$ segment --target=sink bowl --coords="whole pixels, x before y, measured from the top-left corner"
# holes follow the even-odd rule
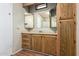
[[[39,32],[41,33],[44,32],[40,30]]]

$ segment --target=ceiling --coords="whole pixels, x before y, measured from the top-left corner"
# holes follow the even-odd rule
[[[24,6],[29,6],[35,4],[33,3],[23,3]]]

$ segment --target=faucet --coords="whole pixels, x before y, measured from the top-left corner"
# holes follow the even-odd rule
[[[39,32],[44,32],[41,30],[39,30]]]

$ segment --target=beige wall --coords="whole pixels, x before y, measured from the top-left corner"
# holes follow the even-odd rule
[[[77,51],[76,50],[78,57],[79,55],[79,4],[77,4],[77,32],[76,30],[77,38],[76,43],[77,43],[76,47]]]
[[[23,7],[22,9],[22,4],[18,3],[14,3],[16,4],[13,4],[13,53],[15,53],[17,51],[21,49],[21,30],[24,29],[24,13],[25,11]]]

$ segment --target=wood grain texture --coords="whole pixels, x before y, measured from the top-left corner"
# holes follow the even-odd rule
[[[33,50],[41,52],[42,50],[42,39],[41,35],[32,35],[32,50]]]
[[[58,4],[59,6],[58,11],[59,9],[59,15],[60,19],[58,20],[63,20],[64,18],[64,20],[68,19],[71,20],[71,18],[74,18],[75,12],[74,13],[75,10],[74,5],[76,4],[72,3],[62,3]]]
[[[64,20],[60,21],[60,55],[66,56],[70,56],[75,55],[75,51],[76,53],[75,48],[76,48],[75,45],[76,45],[74,41],[75,41],[75,28],[74,21],[71,19],[72,20],[68,19],[66,20]]]
[[[23,36],[22,41],[22,48],[25,49],[29,49],[40,52],[45,53],[52,55],[57,55],[56,50],[56,42],[57,36],[55,35],[44,35],[46,34],[42,35],[38,35],[40,34],[34,35],[36,34],[29,35],[31,34],[24,34],[26,33],[22,34],[22,38]],[[30,41],[31,41],[31,42],[30,43]]]
[[[22,48],[25,49],[31,49],[31,35],[24,33],[22,33]]]
[[[42,40],[43,44],[42,42],[43,49],[42,47],[42,52],[52,55],[56,55],[56,36],[49,35],[45,35],[42,37]]]
[[[56,11],[57,19],[57,34],[58,32],[57,39],[57,55],[59,55],[63,56],[61,55],[65,56],[69,56],[76,55],[76,4],[74,3],[58,3],[57,6],[57,13]]]

